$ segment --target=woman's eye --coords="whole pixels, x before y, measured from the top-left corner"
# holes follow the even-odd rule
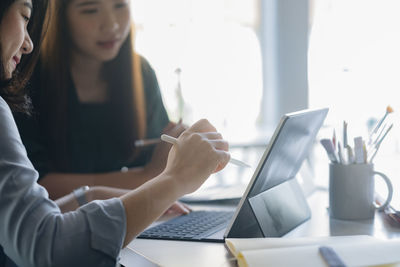
[[[30,17],[22,14],[22,16],[26,23],[27,21],[27,24],[30,20]]]
[[[121,3],[118,3],[114,6],[117,8],[123,8],[127,6],[127,3],[125,2]]]
[[[86,10],[82,10],[81,13],[84,14],[93,14],[97,12],[97,9],[84,9]]]

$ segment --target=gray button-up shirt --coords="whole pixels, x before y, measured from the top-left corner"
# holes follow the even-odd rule
[[[124,240],[126,229],[126,217],[124,208],[121,201],[116,198],[108,200],[91,202],[75,211],[62,214],[56,204],[48,198],[48,192],[37,183],[38,174],[27,157],[26,151],[22,143],[10,109],[4,99],[0,97],[0,244],[8,258],[15,262],[19,266],[115,266]]]

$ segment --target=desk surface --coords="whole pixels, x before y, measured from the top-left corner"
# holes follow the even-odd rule
[[[210,266],[236,266],[236,263],[222,244],[199,242],[169,241],[136,239],[129,244],[121,253],[121,264],[127,267],[132,266],[189,266],[193,267]],[[400,238],[400,227],[396,228],[391,226],[384,218],[383,214],[377,213],[373,220],[355,221],[346,221],[330,219],[328,213],[328,194],[326,190],[317,190],[309,196],[308,200],[312,213],[311,219],[296,228],[287,234],[284,238],[292,237],[311,236],[327,236],[350,235],[371,235],[383,239]]]

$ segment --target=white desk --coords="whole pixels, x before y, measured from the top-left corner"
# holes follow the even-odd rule
[[[229,254],[223,244],[198,242],[169,241],[136,239],[129,244],[121,253],[121,264],[127,267],[132,266],[172,266],[176,267],[183,266],[197,267],[208,266],[216,266],[220,267],[229,266],[236,266],[236,263]],[[309,204],[312,211],[312,218],[288,233],[285,237],[316,236],[358,235],[364,234],[373,236],[384,239],[396,238],[400,238],[400,228],[394,228],[385,221],[382,214],[377,213],[375,219],[366,221],[345,221],[330,219],[328,213],[328,195],[327,191],[321,190],[317,190],[308,199]]]

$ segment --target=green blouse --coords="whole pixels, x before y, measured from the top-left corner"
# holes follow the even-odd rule
[[[117,124],[119,123],[118,118],[123,114],[117,114],[112,104],[108,102],[102,103],[83,103],[79,102],[77,94],[72,82],[71,87],[68,106],[69,112],[68,118],[67,139],[69,164],[67,172],[72,173],[97,173],[117,171],[124,167],[128,167],[143,166],[150,160],[154,147],[149,147],[142,149],[141,153],[133,160],[122,156],[117,144],[120,138],[121,133]],[[43,139],[45,135],[41,133],[40,127],[38,127],[39,115],[29,117],[19,114],[15,114],[18,128],[23,142],[27,150],[28,156],[39,173],[40,178],[50,172],[55,172],[59,171],[53,167],[48,150]],[[168,116],[163,103],[159,87],[155,73],[147,61],[142,58],[142,71],[146,103],[147,125],[147,131],[146,138],[155,138],[159,137],[163,130],[169,122]],[[135,141],[132,140],[132,147]],[[35,101],[33,105],[35,108]]]

